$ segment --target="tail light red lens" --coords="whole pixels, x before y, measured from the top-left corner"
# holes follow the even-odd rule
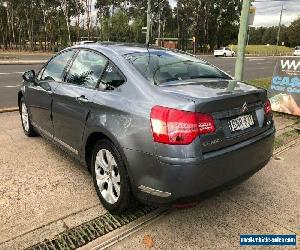
[[[269,99],[268,98],[264,105],[264,110],[266,115],[272,113],[271,104]]]
[[[208,114],[197,113],[173,109],[159,106],[156,106],[152,108],[150,117],[154,141],[165,144],[178,145],[183,145],[190,144],[198,135],[202,134],[213,133],[215,129],[214,121],[212,116]]]

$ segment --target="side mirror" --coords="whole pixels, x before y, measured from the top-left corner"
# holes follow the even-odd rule
[[[33,82],[35,79],[35,72],[34,70],[30,70],[25,72],[24,73],[22,76],[22,78],[25,80],[23,81],[29,82]]]

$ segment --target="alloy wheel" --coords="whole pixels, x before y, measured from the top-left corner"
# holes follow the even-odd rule
[[[120,176],[118,166],[114,157],[110,151],[106,149],[102,149],[97,152],[95,163],[95,173],[97,185],[101,194],[105,201],[111,204],[115,204],[118,200],[120,196]]]
[[[22,107],[21,113],[22,117],[22,121],[25,131],[28,132],[29,130],[29,120],[28,111],[26,106],[24,102],[22,102],[22,106],[21,109]]]

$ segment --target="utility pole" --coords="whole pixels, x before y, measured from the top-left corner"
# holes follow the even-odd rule
[[[236,63],[235,68],[235,80],[240,81],[244,80],[243,79],[244,67],[245,49],[247,41],[248,28],[249,16],[251,1],[252,0],[243,0],[241,15],[240,20],[240,25],[238,39],[238,46]],[[231,91],[235,88],[236,84],[236,82],[231,82],[228,87],[228,90]]]
[[[160,3],[159,3],[158,18],[159,19],[158,22],[158,38],[157,40],[159,48],[161,45],[161,14]]]
[[[276,48],[276,52],[277,52],[280,38],[281,27],[282,19],[283,12],[284,8],[284,4],[282,2],[282,5],[280,17],[277,36]]]
[[[146,44],[150,43],[150,30],[151,26],[150,28],[151,24],[151,0],[148,0],[147,15],[147,27],[146,40]]]

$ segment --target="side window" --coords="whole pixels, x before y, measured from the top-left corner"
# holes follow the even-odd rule
[[[47,65],[40,80],[45,80],[62,81],[62,74],[66,65],[73,55],[74,55],[75,51],[71,50],[62,53],[53,58]]]
[[[124,77],[121,74],[112,63],[109,63],[109,64],[105,70],[105,71],[101,80],[101,83],[100,88],[108,90],[112,90],[122,85],[125,81]]]
[[[66,82],[81,86],[89,87],[92,88],[96,87],[99,80],[107,64],[107,60],[103,57],[98,54],[85,50],[81,50],[78,54],[71,67],[67,75]]]

